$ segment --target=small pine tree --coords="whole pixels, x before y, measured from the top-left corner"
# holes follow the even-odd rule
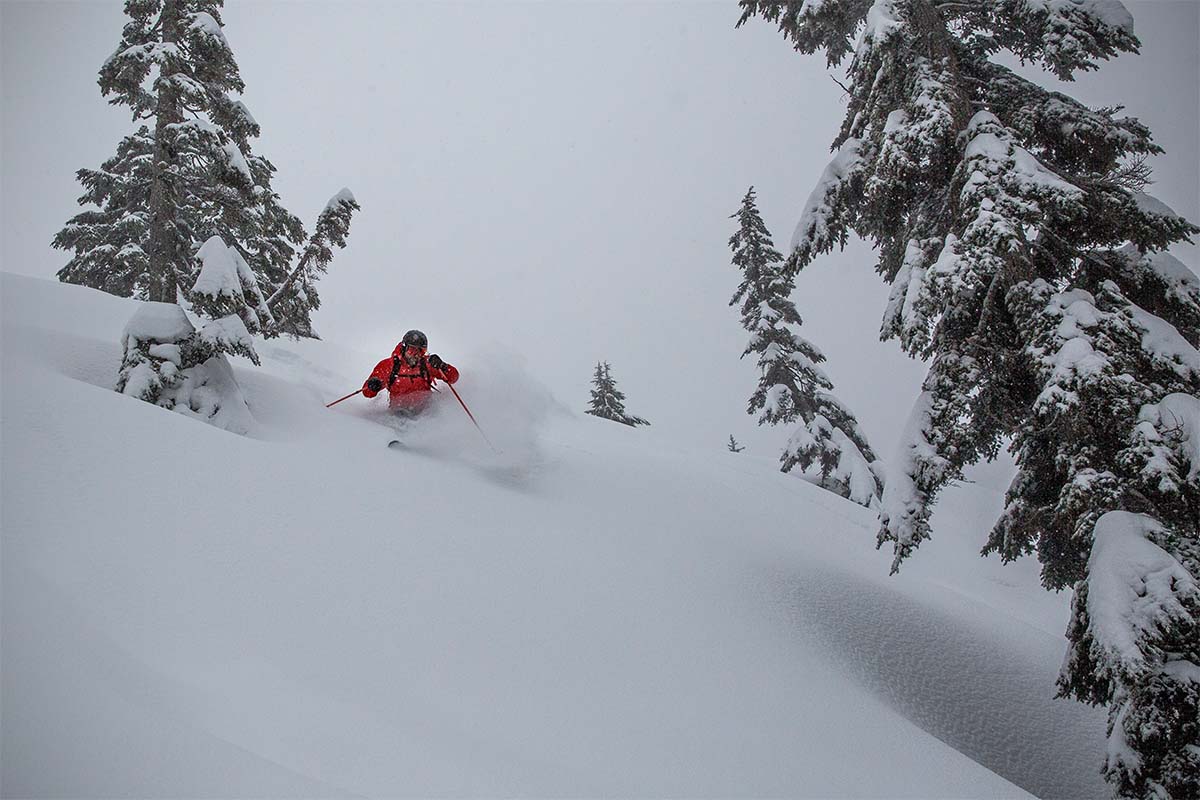
[[[647,420],[627,413],[624,407],[625,396],[616,386],[615,379],[611,377],[610,365],[606,362],[598,362],[594,373],[590,405],[586,413],[633,427],[650,424]]]
[[[732,434],[729,436],[728,449],[730,452],[739,453],[743,451],[745,447],[740,445],[733,436]]]
[[[238,252],[215,235],[202,246],[198,254],[202,265],[190,293],[194,310],[207,319],[198,331],[178,304],[147,302],[140,307],[125,329],[122,342],[124,356],[116,387],[117,391],[186,414],[234,432],[245,433],[250,429],[249,409],[225,355],[240,355],[260,364],[250,333],[262,329],[265,304],[252,271]]]
[[[1059,677],[1060,692],[1109,709],[1109,743],[1104,771],[1119,796],[1149,799],[1200,797],[1200,469],[1194,443],[1200,440],[1200,280],[1163,250],[1200,229],[1143,193],[1145,158],[1161,151],[1144,125],[1114,108],[1092,109],[1017,74],[993,58],[1001,50],[1067,79],[1118,53],[1138,50],[1132,18],[1119,4],[1012,0],[930,3],[919,0],[831,0],[806,4],[741,0],[743,22],[756,15],[774,22],[800,53],[824,51],[832,67],[850,55],[847,112],[829,165],[802,212],[787,267],[790,275],[855,233],[871,241],[880,256],[876,269],[893,287],[881,332],[930,364],[884,496],[878,542],[894,547],[893,571],[929,536],[929,514],[939,489],[1009,440],[1019,468],[985,548],[1008,560],[1036,551],[1046,587],[1074,589],[1068,656]]]
[[[749,402],[748,413],[760,412],[759,425],[798,422],[781,456],[782,471],[787,472],[799,464],[801,471],[821,486],[867,507],[877,505],[882,487],[882,469],[851,412],[831,393],[834,386],[818,365],[826,359],[815,346],[793,331],[803,323],[790,297],[794,287],[793,279],[782,269],[783,257],[774,247],[756,206],[753,186],[732,218],[739,220],[739,229],[728,242],[733,253],[732,263],[742,272],[742,280],[729,304],[741,301],[742,325],[752,336],[742,356],[757,353],[761,379]]]
[[[241,354],[258,363],[251,339],[240,317],[236,314],[211,320],[197,331],[180,305],[149,301],[141,304],[127,325],[122,337],[123,356],[116,388],[120,392],[237,433],[248,433],[252,423],[248,407],[224,354]]]

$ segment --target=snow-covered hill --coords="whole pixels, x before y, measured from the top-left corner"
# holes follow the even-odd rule
[[[743,454],[707,450],[567,411],[512,353],[453,354],[464,375],[458,387],[501,454],[492,453],[449,394],[397,452],[382,404],[356,398],[327,411],[322,404],[356,388],[379,356],[312,341],[260,342],[263,367],[236,365],[257,425],[245,438],[113,393],[121,330],[137,304],[89,290],[5,274],[0,289],[2,304],[2,795],[7,796],[617,796],[701,796],[1102,797],[1103,714],[1053,697],[1067,598],[1038,593],[1033,563],[1006,567],[975,555],[998,496],[978,484],[950,491],[934,520],[935,539],[897,578],[886,577],[890,554],[875,552],[873,514]]]

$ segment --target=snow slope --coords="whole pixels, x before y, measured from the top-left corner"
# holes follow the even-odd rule
[[[322,404],[355,388],[378,358],[322,342],[260,341],[263,368],[235,365],[257,425],[243,438],[114,393],[121,330],[137,304],[82,288],[4,274],[0,283],[2,555],[0,795],[9,796],[651,796],[1102,797],[1103,715],[1051,695],[1062,652],[1067,598],[1037,592],[1035,564],[1001,565],[974,555],[998,496],[978,485],[952,491],[934,519],[935,540],[896,578],[887,578],[888,554],[874,551],[874,515],[746,455],[705,450],[565,410],[509,353],[444,354],[464,371],[458,388],[501,453],[493,454],[446,392],[433,417],[402,433],[404,452],[383,447],[394,434],[380,403],[355,398],[327,411]]]

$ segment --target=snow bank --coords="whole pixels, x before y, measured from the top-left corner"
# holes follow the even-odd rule
[[[1036,564],[1006,568],[976,558],[978,519],[947,518],[943,544],[895,580],[885,579],[888,558],[872,550],[872,513],[778,471],[775,461],[694,448],[660,433],[563,412],[513,353],[462,354],[459,390],[501,452],[527,470],[501,469],[451,394],[438,394],[436,414],[415,430],[413,451],[389,450],[381,405],[356,398],[330,410],[323,404],[357,386],[373,361],[324,342],[261,342],[263,368],[232,367],[256,413],[251,437],[237,436],[113,393],[110,383],[121,358],[116,336],[138,304],[77,287],[2,276],[0,326],[0,474],[2,734],[4,796],[438,796],[521,795],[1015,797],[1025,789],[1049,796],[1102,796],[1103,717],[1080,705],[1050,701],[1067,608],[1037,589]],[[78,351],[110,382],[92,386]],[[900,632],[886,638],[869,620]],[[955,508],[948,492],[938,513]]]

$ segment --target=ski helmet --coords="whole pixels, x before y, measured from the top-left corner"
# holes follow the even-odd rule
[[[406,348],[418,348],[424,350],[428,348],[428,340],[425,334],[419,330],[413,329],[405,333],[402,339],[402,343]]]

